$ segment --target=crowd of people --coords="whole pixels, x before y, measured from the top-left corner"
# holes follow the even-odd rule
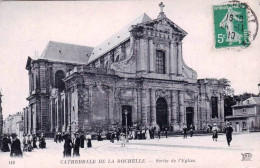
[[[91,140],[91,136],[88,132],[86,136],[85,137],[84,132],[76,132],[75,131],[73,139],[72,136],[68,133],[64,133],[62,136],[61,133],[57,133],[54,140],[57,142],[58,139],[60,142],[64,140],[64,144],[63,146],[64,148],[63,153],[63,157],[71,157],[71,156],[75,157],[79,157],[80,155],[80,148],[84,149],[85,145],[85,141],[87,141],[87,148],[91,148],[92,146]]]
[[[143,129],[129,127],[127,133],[125,128],[118,128],[114,130],[116,131],[110,131],[106,136],[102,136],[102,133],[100,132],[97,133],[98,137],[97,136],[98,141],[102,141],[104,138],[108,139],[113,143],[114,143],[114,139],[118,139],[116,140],[119,141],[123,135],[127,140],[138,140],[153,139],[157,138],[160,139],[162,134],[165,135],[166,138],[168,138],[168,128],[166,127],[161,129],[157,129],[156,131],[156,127],[142,128]]]
[[[23,157],[23,152],[31,152],[34,148],[38,148],[37,144],[37,140],[39,143],[39,148],[46,148],[46,144],[45,139],[43,134],[41,134],[38,138],[35,134],[33,135],[28,135],[24,134],[22,139],[22,143],[20,140],[17,136],[18,135],[14,133],[10,135],[12,136],[5,134],[2,140],[2,147],[1,151],[4,152],[10,152],[10,156],[13,157]]]
[[[33,135],[29,135],[23,134],[22,142],[18,139],[15,133],[10,136],[4,134],[2,141],[2,145],[1,152],[10,152],[10,157],[22,157],[24,152],[30,152],[36,148],[40,148],[42,149],[46,148],[46,143],[45,138],[43,133],[40,134],[40,136]],[[101,141],[105,138],[110,140],[111,143],[114,143],[115,139],[118,141],[121,141],[121,147],[125,147],[127,140],[136,140],[153,139],[156,137],[160,140],[162,132],[159,128],[156,132],[156,127],[149,127],[151,128],[135,129],[129,128],[127,132],[125,128],[118,128],[114,131],[111,131],[105,136],[100,132],[97,133],[97,141]],[[64,141],[63,157],[80,157],[80,148],[84,149],[86,141],[86,148],[91,148],[92,146],[91,140],[93,136],[88,132],[85,137],[84,131],[78,131],[73,134],[73,136],[69,133],[63,133],[57,132],[55,136],[54,135],[54,140],[56,143],[60,143]],[[227,143],[229,147],[232,140],[233,129],[228,122],[225,128],[225,130]],[[186,139],[188,134],[192,137],[193,135],[194,126],[190,125],[188,129],[185,125],[183,128],[182,134],[184,139]],[[212,131],[212,135],[213,141],[217,141],[220,130],[217,126],[217,124],[213,124]],[[168,128],[163,128],[163,133],[167,139],[168,136]]]

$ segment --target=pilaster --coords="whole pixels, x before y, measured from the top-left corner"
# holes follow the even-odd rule
[[[177,61],[178,51],[177,42],[171,41],[170,44],[170,51],[169,49],[170,53],[170,75],[176,75],[177,73],[177,63],[178,59]]]
[[[155,95],[155,91],[154,89],[150,89],[150,103],[151,117],[151,125],[154,126],[156,125],[156,102]]]
[[[179,93],[179,110],[180,116],[179,114],[180,118],[180,123],[183,127],[183,124],[186,124],[185,120],[184,107],[184,96],[182,91],[179,91],[178,95]]]
[[[178,60],[177,58],[178,62],[177,61],[178,64],[178,76],[182,76],[182,42],[178,42]]]
[[[149,39],[149,66],[150,64],[149,69],[150,72],[154,72],[154,61],[153,48],[154,48],[153,44],[153,40],[151,39]]]
[[[141,116],[142,120],[142,124],[145,126],[146,126],[148,122],[147,121],[147,101],[148,91],[147,89],[143,89],[141,93],[142,99],[142,110],[141,114],[142,118]]]

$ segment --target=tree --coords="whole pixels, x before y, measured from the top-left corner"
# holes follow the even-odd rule
[[[234,89],[232,88],[231,87],[230,81],[229,80],[225,78],[222,78],[218,80],[220,81],[220,82],[225,85],[224,92],[224,96],[234,96]]]
[[[232,88],[231,87],[230,81],[229,80],[225,78],[221,78],[219,81],[224,85],[225,85],[224,92],[224,116],[232,115],[232,106],[236,104],[236,100],[234,98],[234,89]]]
[[[258,96],[252,93],[245,92],[245,93],[233,96],[235,97],[233,98],[237,101],[243,101],[251,97],[258,97]]]

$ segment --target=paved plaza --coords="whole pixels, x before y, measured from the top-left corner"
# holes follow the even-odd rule
[[[186,140],[181,137],[173,137],[149,140],[131,140],[125,147],[121,147],[121,143],[116,141],[112,143],[106,140],[104,141],[99,141],[93,140],[92,143],[93,147],[86,149],[80,149],[80,158],[63,158],[63,143],[56,143],[52,140],[47,140],[47,149],[36,149],[32,152],[25,152],[23,159],[14,159],[9,157],[9,153],[0,152],[0,165],[4,165],[4,167],[21,167],[22,165],[26,165],[26,167],[103,167],[182,167],[222,167],[237,168],[241,167],[252,168],[260,167],[260,133],[251,133],[249,134],[235,134],[231,143],[231,147],[228,147],[226,142],[225,135],[220,135],[218,141],[213,141],[210,135],[189,137]],[[243,160],[242,154],[247,153],[252,154],[250,161]]]

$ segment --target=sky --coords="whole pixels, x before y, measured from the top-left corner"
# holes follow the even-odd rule
[[[160,1],[155,0],[153,1],[75,1],[63,2],[59,1],[47,2],[34,2],[30,1],[24,2],[17,2],[13,1],[5,2],[0,2],[0,89],[3,95],[2,104],[4,118],[11,114],[21,111],[28,105],[29,85],[28,72],[25,68],[28,56],[34,57],[36,50],[40,55],[49,41],[55,41],[95,47],[111,36],[137,17],[145,13],[153,19],[157,18],[160,10],[158,5]],[[259,34],[249,47],[242,49],[216,49],[214,46],[213,5],[219,5],[226,1],[218,0],[174,0],[172,1],[163,1],[165,5],[164,11],[167,17],[187,32],[188,34],[183,41],[183,57],[186,64],[198,73],[198,78],[228,78],[231,82],[231,87],[235,89],[235,94],[240,94],[246,92],[258,94],[258,88],[257,84],[260,83],[260,39]],[[260,19],[260,8],[258,0],[245,0]]]

